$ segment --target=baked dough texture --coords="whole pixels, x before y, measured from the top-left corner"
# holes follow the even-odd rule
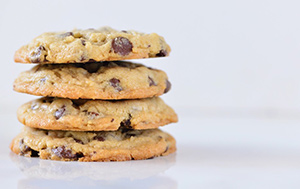
[[[92,29],[82,30],[76,29],[70,32],[50,32],[44,33],[34,39],[28,44],[23,46],[18,50],[16,52],[14,58],[15,62],[24,63],[44,63],[48,64],[55,63],[81,63],[99,61],[124,60],[131,59],[136,59],[168,56],[171,50],[169,46],[165,41],[164,38],[155,33],[148,34],[137,32],[132,30],[126,31],[125,30],[119,31],[106,26],[99,29]]]
[[[164,156],[176,151],[175,140],[172,136],[158,129],[140,130],[129,130],[125,128],[121,128],[117,131],[95,132],[57,131],[51,131],[31,128],[25,126],[20,134],[16,137],[15,137],[10,146],[11,149],[14,153],[28,157],[39,157],[42,159],[47,159],[65,161],[122,161],[147,159],[159,156]]]

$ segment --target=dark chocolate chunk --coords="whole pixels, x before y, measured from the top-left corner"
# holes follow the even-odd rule
[[[114,122],[114,118],[112,118],[111,122]]]
[[[128,119],[123,120],[120,124],[120,126],[124,127],[131,128],[131,118],[132,118],[131,114],[129,114]]]
[[[30,151],[31,148],[24,144],[24,139],[21,139],[19,143],[20,149],[22,154],[26,153],[26,152]]]
[[[63,105],[62,107],[57,110],[56,111],[54,117],[55,115],[56,120],[60,119],[64,114],[66,109],[64,108],[67,106]]]
[[[125,56],[129,54],[132,50],[133,46],[131,42],[126,38],[122,37],[116,37],[118,38],[114,38],[111,45],[114,52],[119,54],[123,56]]]
[[[86,63],[81,67],[86,70],[90,73],[96,73],[99,69],[101,66],[101,64],[95,63]]]
[[[59,146],[59,147],[52,149],[52,152],[57,156],[63,158],[73,159],[77,159],[78,158],[77,154],[73,154],[71,149],[66,149],[66,147],[64,146]]]
[[[121,32],[125,33],[129,33],[125,30],[121,30]]]
[[[39,152],[32,149],[31,150],[31,157],[39,157]]]
[[[156,57],[163,57],[167,56],[167,51],[162,49],[161,51],[160,49],[160,52],[156,54]]]
[[[72,99],[73,105],[80,106],[85,104],[88,100],[84,99],[75,99],[77,100],[73,99],[73,101]]]
[[[164,93],[168,93],[166,92],[170,91],[171,87],[171,83],[167,80],[166,81],[166,87],[164,91]]]
[[[111,86],[115,88],[116,90],[120,92],[121,90],[122,92],[122,87],[120,85],[120,80],[115,78],[113,78],[109,80]]]
[[[24,139],[21,139],[19,143],[20,147],[20,155],[29,154],[30,154],[30,157],[39,157],[39,152],[34,150],[28,146],[24,144]]]
[[[44,61],[45,57],[42,57],[43,52],[42,54],[42,52],[46,50],[44,46],[41,45],[34,50],[36,51],[33,51],[30,55],[30,61],[33,63],[39,63],[43,61]]]
[[[61,36],[59,37],[63,37],[74,36],[73,32],[67,32],[59,35]]]
[[[157,86],[157,85],[154,81],[149,75],[148,78],[149,86]]]

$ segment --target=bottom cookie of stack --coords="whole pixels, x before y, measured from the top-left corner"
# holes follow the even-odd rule
[[[138,160],[147,159],[159,156],[164,156],[176,151],[176,141],[172,136],[158,129],[138,130],[129,130],[126,128],[121,128],[116,131],[99,131],[95,132],[85,131],[67,131],[49,130],[37,129],[25,126],[22,131],[17,137],[15,137],[10,146],[11,149],[14,153],[28,157],[39,157],[42,159],[46,159],[66,161],[117,161]]]

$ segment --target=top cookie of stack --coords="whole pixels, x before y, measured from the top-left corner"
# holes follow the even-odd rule
[[[15,62],[26,63],[43,63],[47,64],[54,63],[56,64],[61,63],[80,63],[100,61],[125,60],[130,59],[136,59],[168,56],[171,50],[169,46],[165,41],[164,38],[155,33],[147,34],[141,33],[134,31],[118,31],[108,27],[104,27],[97,30],[96,29],[80,30],[74,30],[71,32],[48,32],[41,35],[34,39],[31,43],[20,48],[15,54],[14,58]]]

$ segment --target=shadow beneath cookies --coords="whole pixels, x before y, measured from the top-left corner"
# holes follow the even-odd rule
[[[128,188],[177,188],[177,182],[162,173],[168,169],[176,163],[176,155],[172,154],[166,157],[160,157],[148,160],[121,162],[63,162],[47,160],[41,160],[37,158],[27,158],[16,155],[12,153],[10,156],[11,160],[15,163],[27,178],[19,181],[18,188],[59,188],[63,186],[69,188],[119,188],[123,187]]]

